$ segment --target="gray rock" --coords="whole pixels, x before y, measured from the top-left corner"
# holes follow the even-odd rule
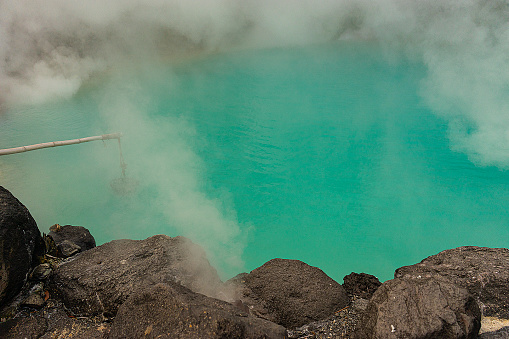
[[[215,297],[218,287],[222,284],[215,270],[209,263],[202,248],[183,237],[171,238],[164,235],[157,235],[144,240],[116,240],[81,253],[70,260],[62,264],[54,271],[49,280],[50,293],[64,302],[67,307],[77,315],[88,316],[102,313],[108,316],[114,316],[119,306],[133,293],[139,293],[141,286],[147,283],[172,282],[177,282],[195,291]]]
[[[467,246],[443,251],[427,258],[417,264],[396,269],[395,277],[426,277],[441,276],[453,282],[466,289],[478,299],[483,315],[509,319],[509,249],[503,248],[492,248]]]
[[[96,247],[95,240],[89,231],[89,230],[81,226],[63,225],[56,224],[51,226],[48,236],[52,238],[62,257],[69,257],[79,252],[85,251]]]
[[[45,280],[50,275],[52,271],[51,267],[48,263],[44,263],[35,267],[30,275],[30,279],[33,280]]]
[[[241,311],[231,304],[196,293],[178,284],[170,283],[166,284],[158,284],[131,295],[126,302],[122,304],[113,323],[109,337],[110,339],[123,338],[141,338],[145,337],[156,338],[258,338],[286,338],[286,330],[282,327],[268,321],[260,319]]]
[[[361,339],[378,339],[393,338],[410,339],[439,338],[443,339],[456,338],[476,338],[480,328],[481,313],[474,297],[465,289],[461,288],[445,279],[437,278],[394,279],[384,282],[370,300],[355,337]]]
[[[30,270],[44,255],[44,243],[36,223],[30,214],[27,208],[6,189],[0,186],[0,308],[5,305],[15,297],[21,290],[26,280]]]
[[[248,306],[253,314],[289,328],[295,328],[311,322],[327,318],[349,304],[349,299],[343,287],[319,269],[308,265],[301,261],[284,259],[273,259],[248,274],[241,274],[231,280],[227,283],[235,289],[235,299],[239,299]]]
[[[57,247],[61,257],[66,258],[70,257],[82,251],[81,247],[72,242],[68,240],[64,240],[57,245]]]

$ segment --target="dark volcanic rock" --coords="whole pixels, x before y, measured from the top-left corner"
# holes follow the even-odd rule
[[[52,271],[50,264],[46,263],[44,263],[35,267],[30,275],[30,279],[33,280],[44,280],[49,277]]]
[[[427,258],[417,264],[396,269],[395,277],[424,277],[441,276],[448,279],[465,288],[479,300],[484,315],[509,319],[509,249],[466,246],[443,251]]]
[[[105,338],[109,330],[109,324],[100,322],[101,320],[90,318],[79,318],[69,317],[64,310],[64,306],[60,303],[54,300],[50,299],[44,308],[35,313],[21,313],[19,317],[12,319],[0,324],[0,338],[5,339],[20,339],[25,338],[52,339],[59,338],[88,339],[101,339]]]
[[[72,256],[82,251],[81,247],[68,240],[65,240],[60,243],[57,246],[59,254],[60,257],[67,258]]]
[[[294,330],[288,330],[288,336],[292,339],[305,338],[309,339],[314,338],[351,338],[358,325],[359,322],[368,302],[366,299],[355,299],[350,306],[342,309],[329,318],[319,321],[307,324]]]
[[[476,338],[480,327],[481,313],[474,297],[465,289],[461,288],[445,279],[437,278],[395,279],[386,282],[376,291],[369,302],[356,337],[360,339],[370,339],[399,338],[403,339],[432,338],[448,339],[457,338]]]
[[[241,274],[227,282],[236,288],[236,297],[249,307],[253,314],[282,325],[288,328],[295,328],[311,322],[327,318],[340,309],[346,307],[349,303],[349,298],[341,285],[326,275],[323,271],[297,260],[273,259],[248,274]]]
[[[157,338],[286,338],[286,330],[282,327],[268,321],[260,319],[241,311],[231,304],[196,293],[178,284],[171,283],[167,284],[158,284],[136,294],[132,294],[129,298],[119,309],[112,326],[109,338],[140,338],[144,337]]]
[[[381,283],[375,276],[364,273],[356,273],[352,272],[352,273],[344,277],[344,282],[343,286],[346,291],[349,295],[356,296],[365,299],[370,299],[375,291],[377,290]]]
[[[46,319],[41,316],[37,315],[24,318],[18,318],[9,320],[0,324],[0,338],[7,339],[29,338],[32,339],[40,338],[46,331],[48,327]]]
[[[80,252],[88,250],[96,247],[95,239],[93,237],[87,229],[81,226],[66,225],[62,226],[55,224],[50,229],[48,236],[53,239],[62,257],[68,257]]]
[[[184,237],[171,238],[164,235],[157,235],[144,240],[116,240],[81,253],[69,261],[60,265],[52,274],[50,280],[50,292],[61,299],[69,309],[78,315],[90,315],[102,313],[110,316],[116,314],[118,308],[131,294],[140,292],[140,287],[146,283],[177,282],[195,291],[213,296],[221,282],[214,268],[210,266],[203,250]]]
[[[40,258],[44,256],[44,243],[36,223],[25,206],[20,202],[7,190],[0,186],[0,308],[8,302],[18,293],[19,293],[25,282],[30,269]]]

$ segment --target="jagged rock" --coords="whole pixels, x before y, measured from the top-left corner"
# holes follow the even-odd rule
[[[51,295],[60,298],[70,310],[79,315],[90,315],[103,313],[108,316],[112,316],[116,314],[118,308],[131,294],[139,292],[141,286],[147,283],[170,282],[177,282],[195,291],[212,296],[216,294],[217,288],[222,284],[215,269],[211,266],[205,256],[203,249],[184,237],[171,238],[164,235],[157,235],[144,240],[116,240],[81,253],[71,260],[60,265],[51,276],[49,284]]]
[[[365,299],[370,299],[373,294],[378,288],[382,284],[375,276],[364,273],[356,273],[352,272],[352,273],[348,275],[343,278],[344,281],[343,286],[346,291],[349,295],[356,296]]]
[[[480,328],[481,314],[474,297],[465,289],[458,286],[443,278],[437,277],[435,278],[395,279],[387,281],[380,286],[370,300],[358,330],[355,337],[361,339],[380,339],[391,338],[410,339],[439,338],[443,339],[462,338],[476,338]]]
[[[79,252],[85,251],[96,247],[95,240],[86,227],[67,225],[62,226],[58,224],[56,224],[50,227],[50,233],[47,235],[52,238],[58,250],[57,252],[58,256],[66,258],[71,256]]]
[[[441,276],[465,288],[479,300],[484,315],[509,319],[509,249],[503,248],[493,248],[466,246],[444,251],[429,257],[414,265],[402,267],[396,270],[395,277],[424,277]]]
[[[301,261],[284,259],[273,259],[248,274],[240,274],[228,282],[236,291],[235,298],[240,300],[249,307],[253,314],[289,328],[295,328],[314,321],[325,319],[349,304],[349,299],[343,287],[318,268],[310,266]]]
[[[27,208],[6,189],[0,186],[0,308],[4,306],[18,294],[26,281],[29,272],[32,266],[39,263],[39,261],[44,255],[44,243],[36,223],[30,214]]]
[[[113,323],[109,337],[110,339],[123,338],[140,338],[144,337],[157,338],[271,338],[286,338],[286,331],[283,327],[262,319],[257,318],[242,311],[228,303],[196,293],[180,285],[172,283],[165,284],[161,283],[131,295],[125,303],[120,307]]]

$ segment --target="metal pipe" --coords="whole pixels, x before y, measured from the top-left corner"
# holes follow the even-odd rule
[[[42,143],[6,149],[0,149],[0,156],[25,152],[40,149],[52,147],[69,145],[76,144],[98,140],[120,139],[122,135],[121,133],[112,133],[98,136],[94,136],[76,139],[60,141]]]

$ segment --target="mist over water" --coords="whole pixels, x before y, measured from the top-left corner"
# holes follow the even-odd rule
[[[124,132],[122,143],[129,175],[141,181],[137,196],[120,199],[108,191],[109,181],[120,175],[116,143],[80,145],[0,158],[0,181],[29,207],[42,229],[54,223],[84,224],[102,242],[121,237],[140,238],[157,233],[188,236],[205,247],[215,264],[227,275],[255,267],[275,256],[293,257],[323,268],[337,279],[362,267],[385,278],[398,265],[409,264],[446,247],[469,245],[506,246],[496,234],[507,234],[507,174],[509,159],[509,11],[508,1],[309,1],[253,1],[209,0],[205,1],[119,0],[106,3],[56,0],[42,1],[0,1],[0,148],[114,132]],[[339,266],[329,258],[347,258]],[[383,256],[378,262],[365,266],[375,256]]]

